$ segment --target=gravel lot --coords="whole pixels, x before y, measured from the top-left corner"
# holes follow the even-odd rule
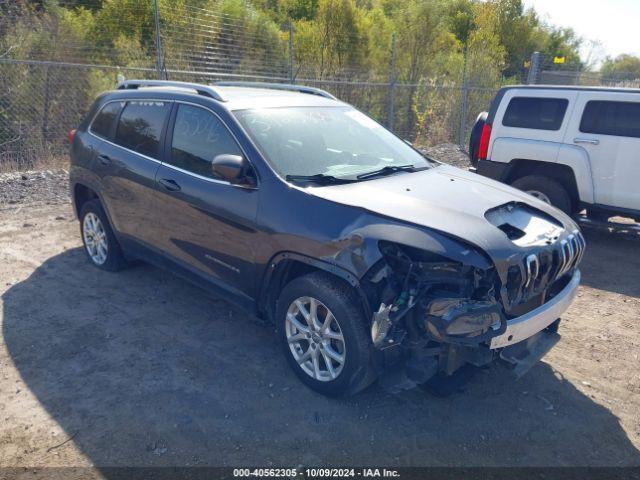
[[[288,369],[271,327],[164,271],[142,265],[114,275],[89,266],[81,249],[78,225],[69,206],[65,172],[0,175],[0,467],[75,466],[257,465],[262,466],[329,465],[535,466],[640,465],[640,238],[592,231],[586,232],[588,247],[579,297],[562,321],[560,344],[522,379],[515,382],[500,365],[479,371],[462,390],[448,398],[437,398],[418,389],[391,396],[376,386],[353,398],[338,400],[325,399],[302,386]]]

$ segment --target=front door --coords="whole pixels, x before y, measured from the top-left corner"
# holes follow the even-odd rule
[[[575,112],[566,134],[565,143],[574,144],[582,148],[588,153],[593,179],[595,203],[602,205],[635,210],[640,210],[640,190],[637,185],[640,180],[640,102],[637,94],[617,92],[590,92],[580,93],[575,108]]]
[[[156,175],[157,186],[156,217],[158,221],[155,230],[156,240],[162,250],[177,263],[225,288],[250,297],[254,295],[254,250],[252,244],[257,209],[258,189],[233,185],[215,176],[211,167],[212,158],[220,154],[244,155],[236,140],[218,116],[208,109],[190,104],[176,103],[170,121],[164,160]]]

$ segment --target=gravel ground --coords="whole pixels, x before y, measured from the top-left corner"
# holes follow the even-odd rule
[[[521,380],[515,382],[499,364],[479,372],[456,395],[438,399],[418,389],[392,395],[375,386],[353,398],[337,400],[322,397],[305,388],[288,369],[271,327],[165,271],[144,264],[119,273],[103,272],[88,265],[81,247],[77,224],[68,201],[64,172],[0,178],[2,198],[20,202],[0,206],[0,467],[77,466],[240,466],[352,465],[437,466],[640,466],[640,261],[637,238],[593,231],[586,232],[588,246],[579,295],[560,325],[561,342]]]
[[[0,208],[4,205],[29,204],[60,204],[69,202],[69,183],[68,173],[66,170],[44,171],[36,171],[16,172],[0,174]]]
[[[435,146],[421,148],[427,155],[434,159],[463,169],[468,169],[471,165],[467,153],[461,150],[459,146],[451,143],[446,143]]]

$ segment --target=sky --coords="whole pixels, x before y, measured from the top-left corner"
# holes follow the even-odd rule
[[[640,24],[640,0],[523,0],[527,8],[533,6],[542,18],[549,23],[559,26],[570,27],[587,41],[581,52],[582,59],[586,61],[591,54],[590,60],[599,63],[606,54],[613,57],[623,53],[627,53],[640,56],[640,43],[638,39],[638,28]],[[598,41],[600,46],[592,47],[590,40]]]

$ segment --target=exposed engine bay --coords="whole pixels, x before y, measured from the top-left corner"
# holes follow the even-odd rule
[[[394,364],[401,372],[396,380],[408,388],[427,381],[437,375],[450,375],[467,362],[479,367],[493,361],[499,352],[488,347],[489,340],[505,331],[508,317],[499,301],[500,280],[494,268],[482,269],[455,261],[436,254],[382,240],[378,245],[384,258],[368,275],[364,283],[371,304],[379,306],[373,314],[371,330],[372,341],[384,359],[386,371]]]

